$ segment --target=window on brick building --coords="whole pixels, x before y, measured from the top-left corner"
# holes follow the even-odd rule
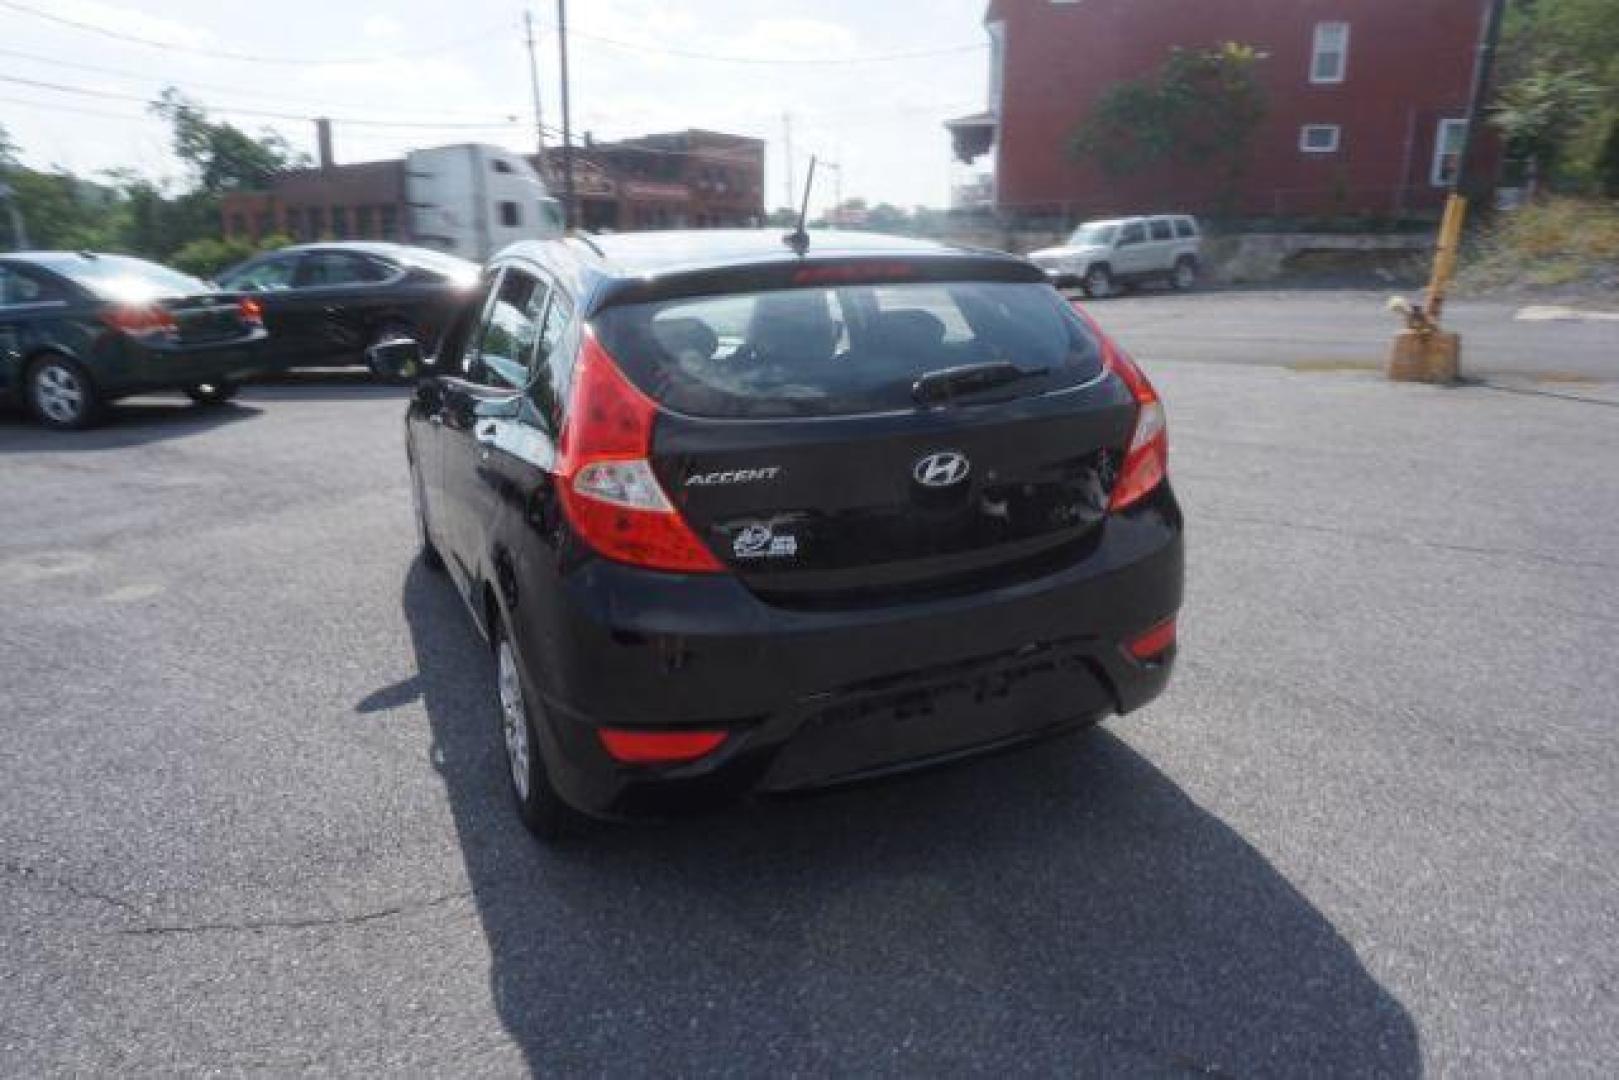
[[[373,238],[373,209],[369,206],[361,206],[356,208],[355,215],[355,225],[356,235],[363,240]]]
[[[1434,156],[1431,173],[1431,183],[1437,187],[1448,187],[1454,182],[1459,165],[1466,134],[1467,121],[1463,119],[1444,119],[1439,122],[1435,140]]]
[[[1333,84],[1345,82],[1350,31],[1348,22],[1322,22],[1315,25],[1310,77],[1311,82],[1317,84]]]
[[[391,205],[379,206],[379,230],[380,238],[384,240],[398,240],[398,233],[397,212],[395,207]]]
[[[1336,152],[1339,148],[1341,136],[1341,128],[1337,125],[1309,124],[1302,127],[1300,137],[1300,149],[1306,153],[1324,154]]]
[[[349,229],[349,216],[347,207],[332,207],[332,232],[335,238],[339,240],[348,239],[350,234]]]

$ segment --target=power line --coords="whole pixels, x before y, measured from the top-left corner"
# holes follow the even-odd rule
[[[338,57],[322,58],[258,55],[221,49],[205,48],[146,38],[34,8],[11,0],[0,0],[0,6],[60,25],[124,42],[176,52],[184,52],[214,58],[269,65],[364,65],[420,56],[452,50],[486,40],[490,33],[505,26],[505,21],[456,41],[364,57]]]
[[[474,129],[485,130],[508,127],[520,121],[514,116],[502,122],[480,123],[452,122],[423,122],[345,117],[321,117],[264,110],[223,106],[211,106],[203,102],[200,107],[221,113],[291,121],[310,122],[322,118],[338,123],[359,126],[416,129]],[[150,96],[99,90],[0,74],[0,81],[42,89],[103,99],[133,101],[149,104],[155,103]]]
[[[951,55],[988,48],[988,43],[962,44],[931,49],[852,57],[759,57],[719,54],[632,42],[570,28],[569,33],[573,36],[628,50],[687,59],[729,63],[772,65],[847,65],[895,62]]]
[[[275,103],[316,106],[322,108],[333,106],[359,108],[369,108],[372,103],[364,103],[262,94],[220,84],[187,80],[185,85],[169,82],[184,92],[194,89],[219,91],[257,100]],[[131,79],[164,81],[147,73],[43,56],[0,46],[0,54],[45,64]],[[483,113],[447,112],[446,116],[457,115],[461,116],[488,115]]]

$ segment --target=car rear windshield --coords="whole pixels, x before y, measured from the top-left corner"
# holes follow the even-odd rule
[[[69,279],[102,299],[124,302],[137,302],[206,294],[215,291],[203,281],[154,263],[132,257],[115,255],[97,255],[93,257],[69,256],[43,263],[51,270]]]
[[[697,416],[743,418],[840,415],[914,408],[913,385],[927,373],[968,365],[1011,362],[1031,375],[972,397],[973,402],[1043,393],[1090,381],[1100,372],[1100,347],[1088,327],[1053,289],[1040,283],[932,282],[795,289],[684,298],[609,308],[597,318],[597,332],[604,346],[642,390],[675,411]]]

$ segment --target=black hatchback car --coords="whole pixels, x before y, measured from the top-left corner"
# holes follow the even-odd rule
[[[1029,263],[1007,256],[863,234],[817,233],[802,257],[771,233],[721,231],[632,235],[516,245],[492,261],[480,293],[426,363],[407,417],[407,454],[425,560],[445,566],[495,653],[499,703],[513,787],[525,822],[545,837],[575,811],[618,817],[731,796],[817,788],[1038,739],[1138,708],[1161,692],[1170,674],[1182,587],[1182,517],[1167,480],[1164,406],[1141,371]],[[420,358],[409,345],[378,349],[378,360],[403,370]]]
[[[0,392],[20,399],[43,425],[60,429],[84,428],[98,420],[107,404],[120,397],[157,390],[181,389],[201,404],[219,404],[233,396],[240,381],[262,370],[265,333],[256,301],[218,293],[206,283],[157,264],[128,256],[87,252],[31,252],[0,255]]]
[[[271,338],[269,355],[277,368],[346,366],[367,363],[367,347],[386,340],[408,338],[423,342],[435,341],[451,313],[459,309],[478,280],[478,266],[457,257],[418,247],[378,242],[335,242],[290,247],[259,255],[217,276],[221,288],[251,295],[260,303]]]

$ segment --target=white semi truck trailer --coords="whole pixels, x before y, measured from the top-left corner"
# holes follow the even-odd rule
[[[406,155],[406,195],[410,216],[410,235],[416,244],[482,262],[507,245],[520,240],[556,237],[563,233],[561,206],[524,156],[491,145],[463,144],[413,151]]]

